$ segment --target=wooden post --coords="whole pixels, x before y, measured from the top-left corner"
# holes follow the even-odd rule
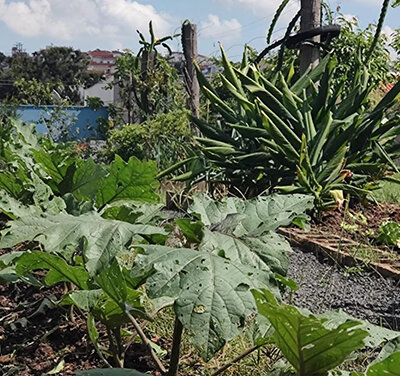
[[[300,32],[304,32],[321,26],[321,0],[301,0],[301,28]],[[318,47],[305,44],[301,46],[300,53],[300,73],[303,74],[310,65],[313,69],[319,63],[320,55]],[[318,36],[313,38],[313,41],[318,42],[320,41],[320,37]]]
[[[195,68],[193,63],[197,58],[198,54],[197,33],[197,25],[191,23],[187,21],[183,23],[182,30],[182,43],[183,51],[185,59],[184,76],[187,90],[189,95],[189,106],[192,111],[194,116],[199,117],[199,105],[200,99],[199,90],[199,85],[196,74]]]

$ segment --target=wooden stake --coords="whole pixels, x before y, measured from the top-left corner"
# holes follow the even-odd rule
[[[303,32],[320,27],[321,25],[321,0],[301,0],[301,28],[300,32]],[[319,63],[320,55],[318,46],[314,46],[305,44],[300,48],[300,73],[302,74],[311,66],[313,69]],[[318,36],[313,38],[313,42],[320,42],[320,37]]]
[[[197,31],[197,26],[187,21],[182,25],[182,44],[185,61],[184,74],[186,85],[187,90],[189,95],[189,107],[193,113],[194,116],[199,117],[199,85],[196,74],[195,68],[193,62],[197,60],[198,54]]]

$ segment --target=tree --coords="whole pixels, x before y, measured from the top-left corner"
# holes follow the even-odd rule
[[[114,81],[110,86],[118,86],[120,90],[120,95],[124,111],[127,115],[127,123],[138,122],[142,122],[160,113],[166,113],[170,111],[182,109],[185,105],[183,92],[178,82],[178,74],[177,70],[169,65],[167,59],[158,54],[157,47],[161,45],[171,51],[164,42],[176,36],[169,36],[158,39],[154,36],[152,24],[150,21],[149,27],[149,31],[151,38],[150,42],[146,41],[142,33],[138,31],[140,38],[140,43],[142,46],[137,55],[127,50],[123,56],[117,58],[116,65],[116,70],[114,76]]]
[[[0,76],[1,79],[12,83],[21,79],[28,81],[35,80],[44,84],[49,83],[58,86],[58,92],[62,98],[73,104],[77,104],[81,102],[79,91],[81,85],[85,86],[89,83],[92,84],[100,81],[100,75],[87,74],[87,69],[89,61],[86,55],[79,50],[75,50],[70,47],[50,47],[36,52],[31,56],[18,56],[7,58],[7,69],[2,69]],[[1,98],[13,96],[14,91],[9,89],[8,91],[3,91],[0,96]]]

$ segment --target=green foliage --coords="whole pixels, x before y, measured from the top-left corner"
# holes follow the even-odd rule
[[[42,244],[46,252],[60,254],[67,259],[71,258],[78,248],[82,248],[86,263],[86,269],[93,275],[98,273],[109,265],[112,260],[132,243],[133,239],[139,235],[166,234],[162,228],[146,225],[132,224],[120,221],[103,219],[100,215],[94,212],[78,216],[62,213],[53,216],[41,214],[39,215],[25,216],[12,222],[10,226],[3,231],[0,243],[1,248],[10,248],[17,244],[27,241],[37,241]]]
[[[275,330],[273,340],[296,371],[298,376],[315,376],[324,375],[330,370],[341,364],[352,352],[361,348],[365,345],[363,341],[369,333],[359,328],[359,322],[351,321],[344,323],[333,329],[327,329],[324,325],[323,320],[308,316],[303,315],[295,308],[291,306],[279,305],[269,291],[265,290],[262,292],[253,291],[257,303],[257,307],[260,314],[268,318]]]
[[[396,246],[400,248],[400,225],[399,223],[387,221],[388,222],[383,222],[380,226],[378,233],[377,241],[381,243],[382,244],[388,245],[392,245]]]
[[[53,91],[57,88],[57,84],[52,83],[48,82],[43,83],[38,81],[34,78],[30,80],[26,80],[24,77],[14,82],[16,90],[16,95],[11,99],[18,104],[27,105],[33,105],[37,106],[53,104],[54,101],[53,96]]]
[[[281,225],[289,225],[296,216],[304,215],[304,211],[313,203],[311,198],[298,195],[283,197],[264,197],[249,201],[231,198],[213,206],[213,201],[203,196],[196,196],[190,211],[201,220],[201,223],[177,222],[192,244],[198,242],[197,248],[174,248],[156,245],[141,246],[142,253],[137,256],[133,275],[135,279],[146,278],[146,286],[150,298],[170,297],[175,299],[174,309],[178,319],[190,334],[190,340],[199,351],[204,359],[209,360],[228,341],[237,336],[244,327],[246,321],[255,309],[254,301],[250,290],[256,286],[267,288],[279,297],[278,282],[274,273],[286,274],[288,265],[287,255],[291,248],[285,239],[273,232]],[[284,200],[286,208],[285,212],[278,212]]]
[[[116,115],[120,117],[119,122],[131,124],[135,122],[142,122],[160,113],[182,109],[185,103],[181,85],[178,84],[178,75],[176,70],[170,66],[165,58],[159,55],[157,47],[162,46],[170,50],[165,41],[172,39],[177,35],[160,38],[155,38],[151,21],[149,27],[150,41],[146,41],[144,35],[138,31],[140,38],[139,42],[142,46],[137,55],[127,50],[123,56],[116,59],[116,69],[114,75],[114,81],[110,86],[118,86],[122,104],[122,108],[116,108]]]
[[[98,211],[102,211],[110,206],[118,207],[118,201],[122,206],[127,203],[138,202],[158,203],[159,197],[156,192],[160,184],[156,181],[157,169],[153,162],[141,162],[134,157],[125,162],[118,155],[108,167],[94,163],[92,159],[85,160],[73,157],[60,147],[53,144],[47,139],[42,139],[35,134],[32,127],[14,121],[12,130],[4,140],[0,176],[0,189],[19,202],[18,206],[5,195],[0,210],[12,216],[10,205],[14,206],[15,211],[21,204],[27,206],[35,205],[41,212],[58,213],[65,208],[78,215],[94,208]]]
[[[79,85],[87,86],[90,82],[92,84],[99,81],[100,76],[86,73],[89,60],[81,51],[73,49],[69,47],[50,47],[36,52],[31,56],[17,56],[7,58],[6,64],[6,68],[0,72],[0,77],[7,80],[16,81],[23,79],[29,82],[35,81],[45,86],[57,84],[57,90],[61,97],[71,103],[78,104],[82,101],[79,94]],[[3,92],[6,98],[13,98],[16,91],[12,89],[7,92]]]
[[[359,73],[361,67],[365,67],[370,75],[371,83],[377,84],[391,81],[390,72],[391,61],[386,38],[384,35],[378,34],[375,26],[370,24],[364,30],[360,26],[357,18],[347,19],[339,13],[338,21],[341,27],[341,32],[339,36],[333,40],[331,47],[331,51],[337,58],[339,63],[334,74],[333,85],[340,85],[343,76],[347,76],[347,82],[344,83],[344,93],[348,93],[356,77]],[[364,59],[369,55],[370,57],[366,65]],[[375,47],[371,46],[374,40]]]
[[[334,199],[336,192],[346,191],[353,196],[366,196],[375,181],[385,175],[386,170],[397,170],[394,160],[398,155],[398,148],[393,141],[400,131],[396,118],[390,119],[385,118],[386,113],[395,103],[400,91],[400,82],[373,108],[369,107],[368,96],[372,88],[367,71],[362,68],[353,83],[349,96],[342,96],[342,90],[333,90],[331,84],[338,61],[327,56],[314,71],[308,72],[295,82],[285,79],[279,71],[272,81],[268,80],[258,68],[252,65],[242,69],[233,68],[222,49],[224,68],[224,74],[220,76],[224,86],[230,93],[230,102],[222,99],[198,70],[202,90],[219,116],[212,124],[200,119],[193,119],[204,137],[198,139],[202,156],[198,159],[203,165],[194,178],[222,181],[230,185],[233,192],[238,190],[251,197],[271,188],[283,191],[313,194],[318,208],[334,207],[339,203]],[[346,81],[342,76],[342,88]],[[318,88],[313,84],[320,81]]]
[[[272,336],[265,339],[267,343],[275,343],[296,372],[291,372],[283,362],[272,375],[321,376],[347,376],[398,375],[400,360],[399,333],[363,322],[356,321],[350,316],[341,312],[330,312],[320,315],[314,315],[304,310],[299,310],[293,306],[277,304],[276,299],[270,291],[253,291],[259,314],[263,318],[268,320],[274,329]],[[335,367],[341,366],[353,352],[365,347],[372,349],[379,348],[387,341],[380,354],[369,366],[366,372],[351,372],[339,370]]]
[[[119,130],[113,130],[109,133],[108,144],[108,154],[117,154],[127,161],[132,155],[142,160],[155,160],[160,169],[165,169],[181,160],[184,160],[188,155],[188,147],[192,140],[191,130],[187,111],[178,110],[160,114],[140,124],[129,124],[125,125]]]

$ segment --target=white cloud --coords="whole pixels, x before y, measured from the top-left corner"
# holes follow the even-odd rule
[[[226,20],[222,20],[216,15],[209,14],[207,19],[200,24],[201,35],[216,40],[231,40],[237,38],[241,36],[242,28],[241,23],[236,19]]]
[[[157,35],[164,35],[170,31],[172,17],[168,15],[157,12],[153,6],[141,4],[136,1],[124,0],[31,0],[25,1],[21,0],[9,2],[5,0],[0,0],[0,20],[6,24],[9,29],[24,37],[35,37],[46,36],[62,40],[69,40],[75,37],[103,37],[108,39],[122,36],[131,35],[136,39],[136,29],[147,30],[148,22],[152,19]]]
[[[382,5],[382,0],[352,0],[351,2],[373,6],[381,7]]]
[[[234,6],[240,5],[245,6],[251,10],[254,14],[268,17],[268,16],[272,17],[282,2],[282,0],[219,0],[222,2],[229,5]],[[289,4],[285,10],[285,15],[289,13],[294,16],[299,6],[299,0],[292,0],[293,1]]]

